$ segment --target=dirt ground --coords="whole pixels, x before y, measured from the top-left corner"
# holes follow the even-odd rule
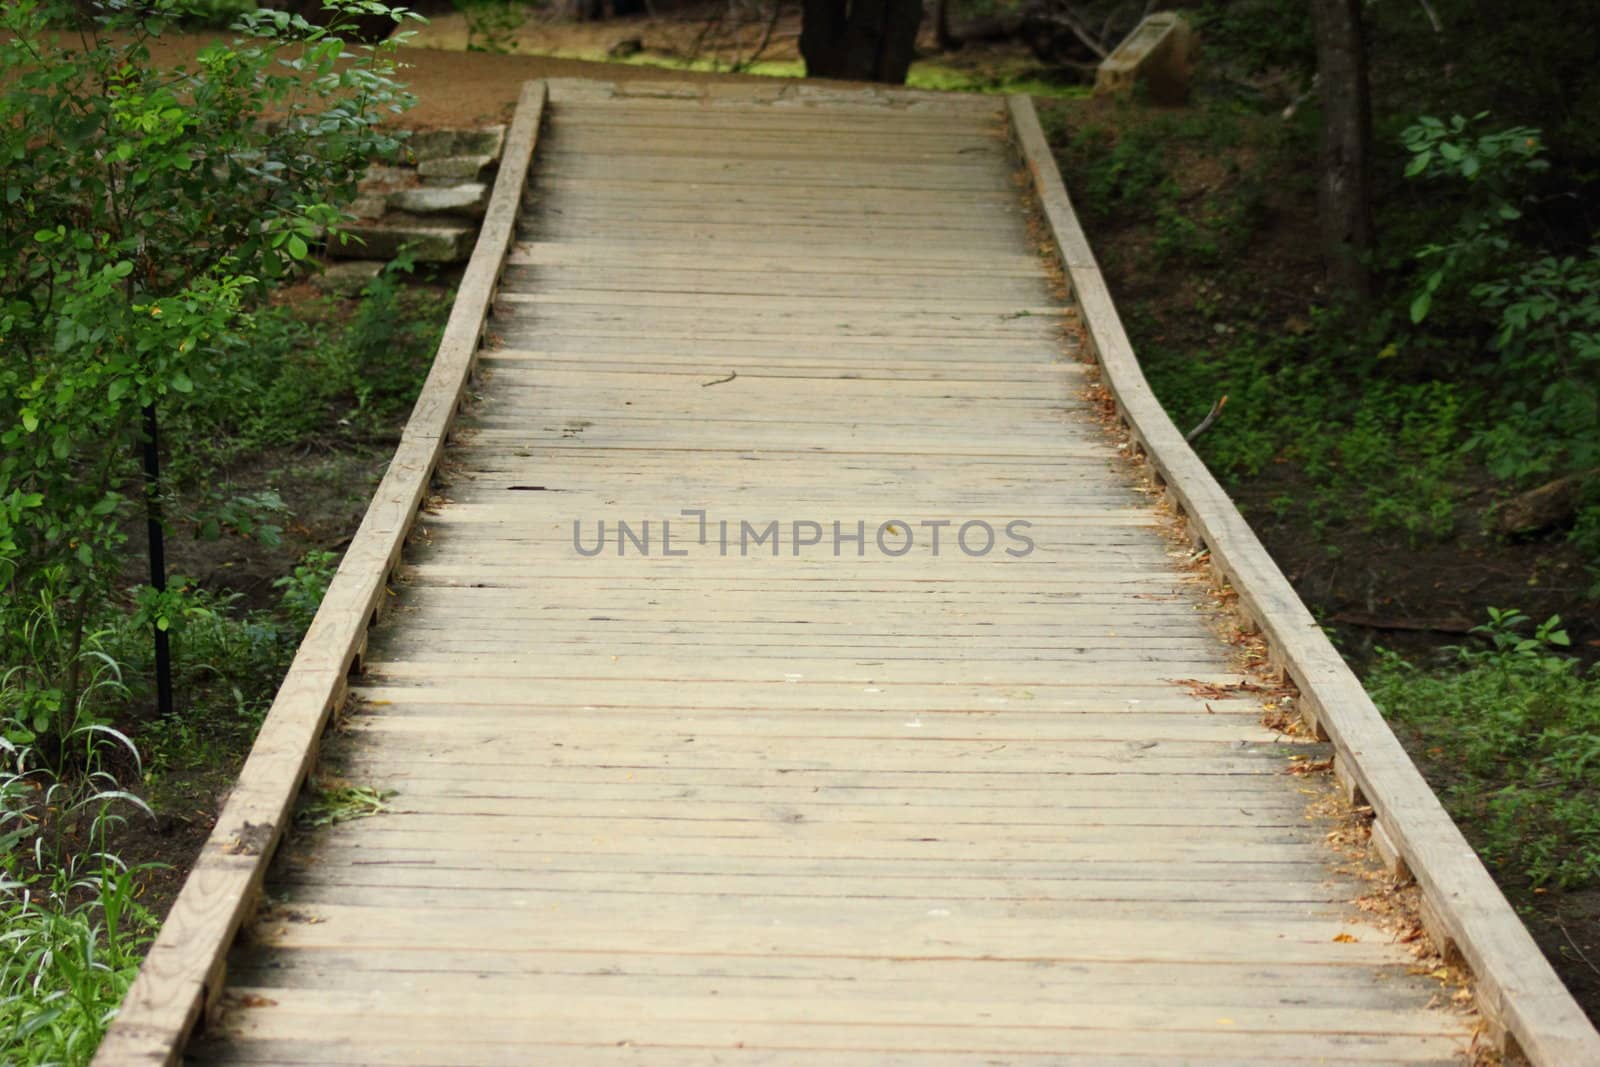
[[[418,41],[399,50],[400,76],[417,99],[417,106],[390,121],[399,126],[416,129],[457,128],[508,121],[523,83],[542,78],[588,78],[607,81],[642,80],[705,81],[767,79],[759,75],[716,73],[651,65],[553,57],[549,54],[506,54],[464,51],[465,29],[461,15],[432,15],[428,26],[419,31]],[[660,47],[675,54],[687,50],[697,24],[679,19],[638,18],[589,23],[544,24],[536,38],[524,35],[523,46],[549,52],[603,54],[619,41],[659,42]],[[207,43],[232,35],[220,31],[169,36],[152,43],[152,59],[163,65],[185,62]],[[791,40],[787,48],[773,47],[768,56],[793,60],[796,54]]]

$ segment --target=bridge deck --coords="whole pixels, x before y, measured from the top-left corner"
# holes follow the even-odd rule
[[[918,103],[886,98],[627,98],[571,86],[551,98],[520,237],[505,273],[477,404],[447,455],[447,490],[420,522],[389,619],[373,636],[354,714],[329,759],[354,784],[395,790],[389,812],[297,838],[268,881],[268,906],[231,962],[223,1019],[189,1055],[200,1062],[439,1064],[909,1064],[1456,1063],[1476,1022],[1353,902],[1371,887],[1347,872],[1306,805],[1327,790],[1288,766],[1323,751],[1263,728],[1259,696],[1207,691],[1242,680],[1216,606],[1090,400],[1056,279],[1030,231],[1000,101]],[[618,520],[649,542],[619,552]]]

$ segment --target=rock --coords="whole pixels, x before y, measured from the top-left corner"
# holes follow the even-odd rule
[[[363,188],[373,186],[389,186],[409,184],[416,178],[415,168],[404,166],[393,166],[375,163],[368,166],[361,178],[360,183]]]
[[[615,59],[624,59],[641,53],[644,49],[644,45],[642,39],[638,37],[627,37],[619,40],[608,49],[608,57]]]
[[[479,219],[485,214],[488,198],[488,186],[483,183],[467,183],[454,186],[429,186],[399,190],[389,195],[388,204],[392,209],[418,215],[448,215]]]
[[[507,128],[503,124],[478,129],[459,131],[454,153],[461,155],[486,155],[498,161],[503,149]]]
[[[330,256],[346,259],[394,259],[404,246],[418,262],[451,263],[463,261],[468,257],[475,241],[478,227],[468,223],[398,219],[391,217],[380,224],[357,224],[344,227],[344,232],[352,239],[343,243],[336,240],[330,243],[327,250]]]
[[[1503,536],[1528,535],[1569,524],[1575,516],[1586,483],[1600,471],[1590,471],[1564,477],[1513,497],[1503,503],[1495,510],[1493,523],[1496,531]]]
[[[1195,49],[1194,38],[1187,20],[1178,12],[1157,12],[1145,17],[1135,29],[1099,66],[1094,90],[1096,94],[1124,94],[1132,91],[1136,83],[1144,82],[1151,102],[1168,105],[1182,104],[1187,98],[1192,75]]]
[[[450,156],[456,154],[455,146],[456,130],[426,130],[413,132],[404,142],[405,149],[413,160],[418,163]]]
[[[503,148],[506,126],[500,125],[479,129],[418,131],[405,143],[413,159],[421,163],[453,157],[483,155],[497,160]]]
[[[418,164],[417,173],[429,184],[452,184],[477,181],[485,168],[495,162],[495,157],[485,154],[464,156],[452,156],[427,160]]]
[[[312,275],[310,279],[312,285],[321,291],[343,296],[357,295],[362,289],[382,272],[386,265],[385,261],[360,259],[328,264],[322,272]]]
[[[388,198],[381,194],[362,192],[349,204],[347,209],[355,218],[363,220],[371,220],[381,218],[388,208]]]

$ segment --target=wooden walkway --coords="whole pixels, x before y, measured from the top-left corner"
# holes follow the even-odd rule
[[[1107,427],[1075,348],[1084,331],[1030,220],[1005,101],[737,90],[679,98],[572,83],[551,91],[518,237],[505,266],[474,404],[444,454],[444,488],[418,521],[326,766],[354,784],[395,791],[385,813],[294,838],[268,877],[265,906],[227,965],[227,989],[189,1059],[206,1063],[501,1065],[546,1064],[1446,1064],[1467,1058],[1479,1020],[1354,901],[1375,891],[1327,841],[1330,784],[1289,770],[1331,749],[1266,729],[1259,695],[1224,691],[1244,681],[1219,608],[1131,448]],[[138,1014],[158,996],[138,989],[101,1062],[158,1059]],[[236,854],[252,843],[223,817]]]

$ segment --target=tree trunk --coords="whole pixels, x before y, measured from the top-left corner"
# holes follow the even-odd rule
[[[940,49],[947,52],[958,50],[962,47],[963,40],[954,33],[950,23],[950,5],[953,0],[935,0],[936,41]]]
[[[915,40],[923,15],[922,0],[804,0],[800,50],[809,76],[904,84],[914,52]]]
[[[1366,305],[1371,295],[1368,259],[1373,241],[1370,195],[1370,162],[1371,125],[1368,78],[1361,23],[1361,0],[1311,0],[1323,109],[1323,137],[1319,205],[1327,277],[1336,292],[1358,305]]]

